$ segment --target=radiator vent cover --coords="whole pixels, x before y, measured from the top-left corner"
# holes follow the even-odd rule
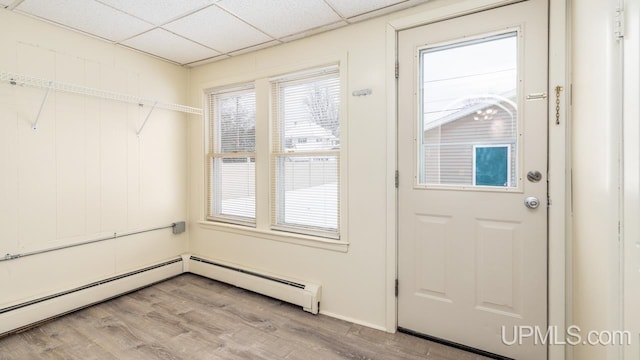
[[[306,311],[316,314],[319,312],[319,304],[321,296],[321,286],[313,283],[291,279],[247,268],[217,260],[212,260],[194,256],[190,256],[189,272],[233,285],[284,301],[301,306]]]

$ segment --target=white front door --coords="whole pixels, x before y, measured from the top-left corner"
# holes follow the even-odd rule
[[[399,35],[398,125],[399,227],[398,271],[399,275],[398,327],[450,342],[517,359],[546,359],[547,345],[534,343],[534,337],[521,336],[533,330],[545,335],[547,328],[547,149],[547,0],[531,0],[402,31]]]

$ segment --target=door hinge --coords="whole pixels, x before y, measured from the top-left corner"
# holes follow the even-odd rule
[[[623,39],[624,37],[625,19],[624,9],[619,7],[616,11],[614,18],[614,35],[616,39]]]
[[[398,188],[399,186],[399,172],[397,169],[395,172],[395,188]]]
[[[399,79],[399,63],[400,62],[396,61],[395,66],[395,78],[398,79]]]
[[[399,291],[399,282],[397,278],[395,281],[395,296],[398,297]]]
[[[622,221],[618,221],[617,225],[618,231],[617,237],[617,241],[620,242],[623,240],[623,226],[621,222]]]

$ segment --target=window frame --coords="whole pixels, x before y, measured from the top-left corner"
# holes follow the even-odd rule
[[[218,109],[213,107],[214,101],[210,98],[222,95],[241,94],[253,92],[256,99],[255,101],[257,105],[257,95],[255,83],[252,81],[246,83],[210,88],[205,91],[205,97],[206,109],[208,118],[206,136],[208,138],[205,170],[207,175],[206,178],[206,204],[205,217],[207,221],[219,222],[251,227],[256,227],[257,219],[257,197],[256,191],[258,180],[256,167],[258,159],[257,145],[258,139],[257,134],[254,134],[255,140],[254,152],[233,152],[229,153],[216,150],[217,143],[220,142],[219,135],[216,131],[218,115]],[[254,217],[237,216],[226,214],[222,214],[214,209],[220,205],[216,198],[215,187],[214,183],[219,175],[214,172],[216,159],[235,158],[241,159],[246,158],[249,163],[253,157],[254,169]],[[258,126],[255,118],[254,129]],[[255,112],[255,117],[257,117],[257,106]]]
[[[520,26],[516,26],[489,32],[484,32],[473,36],[451,40],[439,43],[429,44],[415,49],[416,61],[415,66],[420,75],[415,83],[418,94],[418,99],[422,99],[423,93],[422,85],[423,80],[422,55],[431,52],[435,49],[446,50],[458,47],[486,42],[514,37],[516,41],[516,47],[515,52],[517,57],[516,62],[517,66],[516,73],[516,95],[513,105],[516,110],[523,108],[523,94],[521,80],[524,69],[522,62],[523,57],[522,30]],[[515,150],[515,156],[510,156],[510,159],[515,161],[515,166],[509,169],[510,176],[514,178],[507,187],[487,186],[475,186],[475,167],[473,170],[471,184],[440,184],[424,183],[420,181],[421,173],[421,164],[424,165],[424,160],[421,148],[421,141],[416,141],[414,145],[416,160],[414,167],[414,178],[413,185],[414,189],[435,190],[455,190],[483,192],[512,192],[521,193],[523,189],[521,164],[523,160],[523,152],[520,151],[523,125],[522,111],[517,111],[516,118],[517,131],[514,143],[510,149]],[[416,139],[421,139],[422,129],[422,124],[415,123],[414,128]],[[417,118],[422,122],[423,104],[421,100],[416,107]],[[501,144],[506,143],[503,138],[497,142]],[[475,161],[475,150],[473,150],[472,161]]]
[[[344,172],[342,168],[342,154],[344,146],[342,133],[344,126],[344,85],[339,63],[326,66],[318,67],[298,72],[294,72],[273,78],[269,80],[271,101],[270,118],[271,129],[270,164],[270,198],[271,204],[270,208],[271,230],[313,236],[337,241],[341,240],[342,218],[343,184]],[[280,118],[283,99],[280,95],[280,85],[291,86],[319,81],[334,77],[338,83],[338,114],[340,133],[339,138],[340,144],[338,149],[322,150],[313,150],[285,151],[286,143],[285,134],[280,130],[283,126]],[[337,178],[336,217],[336,230],[316,226],[288,223],[284,223],[284,197],[280,197],[283,192],[283,181],[278,180],[285,175],[279,165],[280,159],[302,157],[318,157],[320,156],[335,157]]]
[[[237,76],[221,77],[201,84],[202,98],[205,117],[201,125],[204,140],[201,148],[204,156],[203,163],[202,186],[205,192],[201,200],[201,215],[198,224],[201,228],[212,230],[226,234],[307,247],[317,249],[347,253],[349,248],[348,218],[346,209],[348,209],[348,111],[348,82],[348,57],[346,52],[338,52],[312,61],[288,63],[271,67],[254,68]],[[341,92],[339,109],[341,134],[340,165],[338,170],[340,174],[340,225],[342,230],[339,239],[275,230],[271,230],[271,164],[269,163],[271,134],[271,102],[270,80],[283,77],[329,66],[338,66]],[[250,82],[255,84],[256,97],[256,226],[245,226],[227,222],[213,220],[207,217],[209,192],[208,155],[210,147],[210,124],[207,95],[212,90],[232,87],[236,84],[245,84]]]

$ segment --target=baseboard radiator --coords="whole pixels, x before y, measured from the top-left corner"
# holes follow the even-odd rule
[[[184,264],[183,257],[174,259],[91,283],[75,288],[0,309],[0,337],[12,333],[20,331],[42,322],[136,290],[178,275],[183,273]]]
[[[213,279],[300,306],[306,311],[314,314],[318,314],[321,295],[321,285],[289,279],[244,268],[219,261],[215,261],[189,255],[183,256],[71,289],[2,308],[0,308],[0,337],[27,329],[46,321],[154,284],[187,272]]]
[[[303,310],[315,314],[319,313],[319,307],[321,295],[321,285],[286,278],[265,273],[216,260],[210,260],[195,256],[190,256],[187,266],[189,272],[226,283],[274,298],[297,305],[302,306]]]

